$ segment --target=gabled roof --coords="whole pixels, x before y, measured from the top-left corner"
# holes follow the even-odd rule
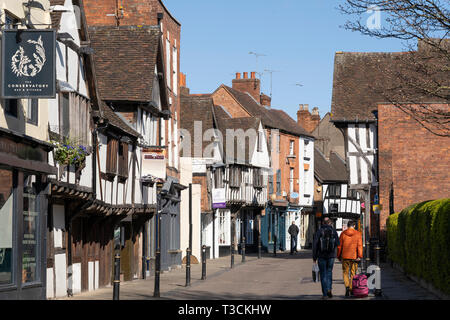
[[[140,27],[134,26],[97,26],[88,28],[94,55],[97,80],[101,99],[107,101],[128,101],[148,103],[153,102],[153,87],[155,79],[155,67],[158,66],[159,73],[164,71],[162,55],[161,33],[158,26],[144,26]],[[163,108],[168,105],[167,100],[166,81],[158,76],[161,89],[161,97]]]
[[[331,110],[333,121],[363,121],[367,120],[372,121],[376,121],[372,111],[377,109],[377,102],[383,102],[384,100],[379,93],[375,91],[374,84],[382,81],[384,69],[392,66],[397,56],[403,53],[390,53],[374,52],[368,53],[340,52],[335,55],[333,86]]]
[[[448,59],[443,58],[419,43],[418,51],[404,52],[337,52],[335,57],[331,111],[332,115],[332,121],[358,122],[375,121],[375,117],[372,112],[377,110],[379,104],[390,104],[394,101],[398,103],[447,103],[449,102],[428,93],[440,85],[444,87],[450,85],[450,77],[443,65],[448,65]]]
[[[314,137],[297,123],[288,115],[284,111],[271,108],[267,108],[260,105],[250,94],[239,91],[225,85],[222,85],[235,99],[251,116],[260,118],[264,126],[280,130],[294,135]]]
[[[233,163],[245,165],[250,165],[252,153],[255,149],[258,140],[257,136],[261,122],[259,118],[252,117],[232,118],[218,116],[220,117],[215,117],[216,128],[221,132],[223,139],[222,149],[224,158],[226,163]],[[243,130],[240,132],[245,134],[250,129],[255,133],[254,137],[250,135],[245,137],[244,145],[242,145],[242,139],[227,135],[227,130],[233,130],[239,135],[239,130]],[[227,147],[232,144],[233,149]],[[216,106],[214,110],[218,110]],[[241,153],[243,149],[244,153]]]
[[[191,156],[195,157],[195,149],[201,142],[202,150],[202,154],[206,147],[212,143],[212,141],[203,141],[203,134],[208,130],[214,129],[213,104],[213,98],[188,95],[181,95],[180,112],[180,128],[188,131],[191,137]],[[201,141],[195,141],[195,133],[194,126],[196,121],[201,122]]]
[[[337,182],[348,183],[348,175],[346,166],[344,160],[339,157],[335,152],[331,152],[329,161],[327,160],[323,153],[317,148],[315,148],[314,159],[314,173],[316,177],[322,183],[333,182]]]

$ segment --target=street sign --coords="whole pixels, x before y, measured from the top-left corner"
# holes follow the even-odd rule
[[[5,99],[25,99],[56,98],[56,35],[54,30],[27,30],[15,29],[13,30],[3,30],[2,35],[2,75],[1,96]]]

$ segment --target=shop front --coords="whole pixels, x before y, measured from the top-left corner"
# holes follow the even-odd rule
[[[47,203],[48,188],[47,175],[57,173],[55,168],[49,165],[47,159],[48,153],[52,148],[50,144],[22,135],[13,133],[4,129],[0,129],[0,300],[46,299],[46,249]]]

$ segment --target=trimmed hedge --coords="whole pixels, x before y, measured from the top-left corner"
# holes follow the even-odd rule
[[[446,294],[450,294],[450,199],[440,199],[442,200],[428,201],[413,205],[396,214],[390,216],[387,221],[387,231],[388,255],[391,260],[398,264],[408,273],[423,279]]]

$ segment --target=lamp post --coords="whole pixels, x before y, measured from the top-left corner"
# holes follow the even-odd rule
[[[273,232],[274,250],[274,256],[276,256],[277,238],[278,215],[278,211],[277,209],[273,210],[273,204],[277,197],[275,193],[271,194],[271,200],[272,206],[271,215],[275,214],[274,215],[275,219],[274,218],[275,224],[273,227]]]
[[[157,233],[156,241],[155,264],[155,270],[154,291],[154,297],[160,297],[160,279],[161,257],[161,230],[160,232],[161,224],[161,191],[162,183],[158,183],[157,188],[157,205],[156,228],[156,235]]]
[[[192,184],[189,184],[189,248],[187,249],[186,264],[186,287],[190,286],[191,278],[191,264],[192,244]]]

